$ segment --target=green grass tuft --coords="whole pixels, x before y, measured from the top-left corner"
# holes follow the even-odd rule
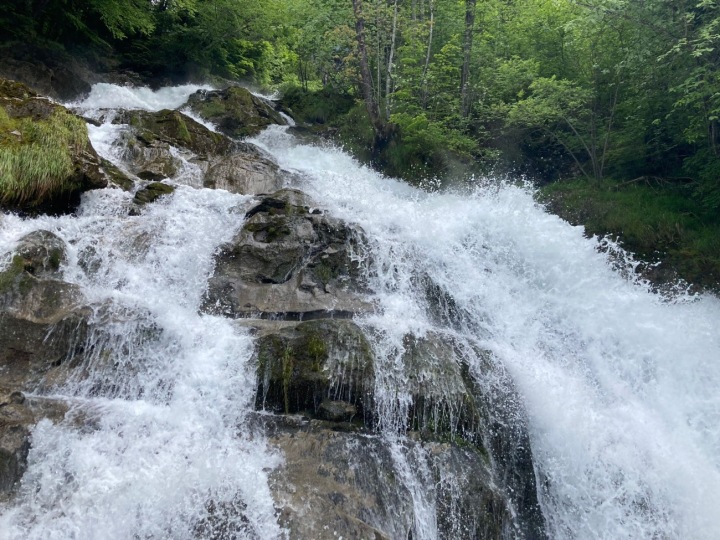
[[[4,108],[0,106],[0,204],[36,206],[47,198],[77,188],[72,179],[75,168],[74,158],[83,152],[88,144],[87,129],[84,121],[58,107],[47,119],[35,121],[29,118],[10,118]]]

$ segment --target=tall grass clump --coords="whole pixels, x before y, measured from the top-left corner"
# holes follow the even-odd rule
[[[0,105],[0,204],[12,206],[36,206],[52,197],[79,187],[75,173],[75,160],[85,149],[88,143],[87,130],[85,122],[58,107],[47,118],[35,121],[30,118],[10,118],[4,108]]]

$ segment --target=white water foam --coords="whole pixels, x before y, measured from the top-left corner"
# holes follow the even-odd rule
[[[720,374],[720,302],[713,296],[679,297],[672,303],[614,272],[608,255],[597,252],[597,243],[537,205],[528,190],[497,181],[487,181],[468,193],[425,193],[366,169],[339,150],[300,144],[279,127],[271,127],[254,141],[275,155],[282,166],[306,177],[302,187],[338,216],[361,225],[371,240],[378,279],[373,284],[383,311],[370,322],[398,344],[409,330],[419,336],[433,327],[412,284],[415,276],[425,273],[448,293],[465,315],[468,338],[494,353],[513,377],[526,406],[542,504],[551,538],[675,538],[716,539],[720,530]]]
[[[204,85],[194,85],[190,84],[153,90],[147,87],[120,86],[107,83],[99,83],[92,86],[90,94],[84,99],[67,104],[68,107],[78,108],[88,111],[104,109],[121,109],[155,111],[159,111],[163,109],[176,109],[186,103],[190,95],[200,90],[212,90],[212,86]]]

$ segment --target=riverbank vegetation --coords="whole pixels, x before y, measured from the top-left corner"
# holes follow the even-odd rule
[[[214,75],[282,90],[287,105],[300,120],[314,123],[316,130],[339,139],[359,157],[393,175],[416,179],[453,176],[458,170],[512,172],[535,180],[552,207],[568,216],[578,216],[591,233],[617,233],[642,255],[693,263],[672,263],[682,275],[705,284],[720,277],[717,238],[720,220],[720,3],[710,0],[390,0],[10,0],[0,16],[0,26],[11,38],[2,49],[11,51],[14,43],[43,43],[121,70],[131,70],[150,82],[177,81]]]

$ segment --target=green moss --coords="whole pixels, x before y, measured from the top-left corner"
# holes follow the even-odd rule
[[[267,243],[272,243],[291,234],[291,231],[285,219],[276,217],[276,218],[269,222],[249,223],[245,225],[245,229],[253,233],[255,240]]]
[[[78,188],[73,178],[76,159],[88,146],[87,129],[84,121],[58,107],[46,119],[34,121],[29,118],[10,118],[4,108],[0,106],[0,204],[36,206],[49,197]]]
[[[187,126],[185,122],[182,118],[181,115],[176,113],[178,132],[178,138],[186,142],[190,142],[192,138]]]
[[[20,255],[14,256],[8,269],[0,273],[0,293],[4,293],[16,283],[18,277],[24,270],[24,260]]]
[[[333,277],[334,272],[330,265],[322,262],[315,266],[313,270],[316,275],[325,286],[330,282]]]
[[[116,185],[124,191],[130,191],[135,187],[135,182],[131,179],[117,167],[107,160],[102,159],[102,167],[104,171],[109,177],[111,183]]]
[[[312,360],[311,370],[318,373],[321,369],[321,365],[327,357],[328,351],[325,343],[318,332],[311,332],[306,338],[305,345],[307,354]]]
[[[287,415],[290,411],[289,394],[290,382],[291,384],[294,368],[295,360],[292,347],[287,346],[284,350],[282,356],[282,383],[283,387],[284,409]]]
[[[52,270],[58,270],[60,266],[62,259],[63,253],[61,249],[56,248],[51,251],[49,255],[49,265]]]
[[[206,101],[204,102],[200,102],[197,107],[202,117],[211,119],[216,118],[225,114],[226,110],[225,106],[221,102],[217,101]]]

